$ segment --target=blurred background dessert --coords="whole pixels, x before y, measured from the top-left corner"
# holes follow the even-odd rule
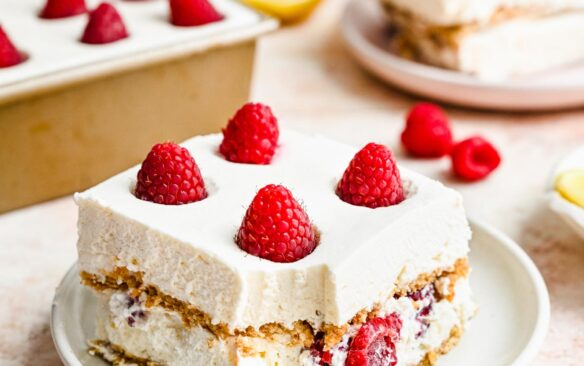
[[[398,52],[431,64],[476,75],[483,79],[498,80],[539,71],[547,70],[584,60],[584,3],[579,0],[557,1],[553,0],[512,1],[438,0],[420,1],[398,0],[381,0],[390,22],[396,33]]]

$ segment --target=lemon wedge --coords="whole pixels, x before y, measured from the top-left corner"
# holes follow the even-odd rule
[[[584,169],[572,169],[559,174],[555,182],[555,189],[567,200],[583,208],[584,208]]]
[[[314,9],[321,0],[241,0],[246,4],[268,14],[277,18],[283,22],[281,23],[296,23],[306,18]]]

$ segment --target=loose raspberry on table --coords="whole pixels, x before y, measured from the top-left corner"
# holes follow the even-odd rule
[[[278,143],[279,133],[279,129],[277,120],[269,107],[260,103],[247,103],[237,111],[235,115],[231,118],[223,132],[224,137],[219,149],[221,153],[228,160],[233,162],[255,164],[269,164],[273,157]]]
[[[338,183],[336,190],[337,195],[344,201],[351,204],[359,206],[365,206],[371,208],[385,207],[401,203],[405,198],[404,191],[399,171],[394,159],[391,151],[385,146],[373,143],[369,143],[355,155]]]
[[[350,346],[345,365],[348,366],[393,366],[397,364],[396,349],[395,345],[399,340],[402,325],[402,321],[396,313],[394,313],[385,318],[378,317],[371,320],[364,324],[358,331]]]
[[[188,150],[174,143],[168,142],[154,145],[144,161],[137,175],[137,182],[135,192],[136,197],[148,201],[168,205],[179,205],[199,201],[207,197],[207,192],[198,166]]]
[[[212,4],[207,0],[170,0],[170,18],[172,24],[178,26],[198,26],[222,20],[224,16],[216,10]]]
[[[405,128],[401,135],[401,140],[403,145],[407,152],[413,156],[419,157],[432,158],[441,157],[448,154],[452,148],[453,140],[449,124],[448,119],[442,109],[436,105],[429,103],[417,103],[410,111],[407,117]]]
[[[0,25],[0,68],[14,66],[24,61],[24,57],[22,55],[14,45],[2,27]]]
[[[105,44],[114,42],[128,37],[129,35],[127,31],[122,18],[114,6],[106,2],[102,2],[97,8],[90,12],[88,23],[81,38],[81,42],[88,44]]]
[[[84,13],[87,11],[85,0],[47,0],[46,4],[39,15],[41,18],[48,19],[54,19],[70,17]]]
[[[318,233],[310,221],[308,216],[289,190],[283,186],[270,184],[260,189],[252,201],[245,215],[236,237],[236,243],[244,251],[255,256],[277,262],[295,262],[311,254],[318,244]]]
[[[452,165],[454,173],[459,177],[468,181],[474,181],[482,179],[486,177],[494,171],[501,164],[501,158],[495,147],[485,139],[479,136],[474,136],[457,143],[454,147],[451,154]]]

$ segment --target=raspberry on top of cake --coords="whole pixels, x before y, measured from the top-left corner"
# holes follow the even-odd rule
[[[389,148],[372,142],[359,150],[321,137],[280,130],[271,109],[261,104],[247,104],[235,114],[222,134],[196,137],[180,145],[166,142],[155,145],[141,164],[75,197],[80,209],[79,228],[79,266],[84,284],[95,289],[100,300],[97,334],[91,349],[113,363],[128,360],[175,365],[194,363],[216,365],[251,363],[270,365],[416,365],[447,351],[459,337],[474,310],[468,287],[468,244],[470,232],[459,194],[438,183],[399,166]]]

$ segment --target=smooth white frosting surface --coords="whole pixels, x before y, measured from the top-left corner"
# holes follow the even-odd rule
[[[224,322],[235,328],[278,322],[290,325],[297,320],[307,320],[316,325],[324,323],[344,324],[360,310],[384,299],[397,284],[405,285],[423,273],[451,266],[457,259],[467,256],[470,233],[459,194],[436,182],[401,167],[402,178],[412,186],[409,197],[399,205],[377,209],[353,206],[342,201],[335,195],[334,188],[357,149],[319,137],[283,131],[276,155],[271,165],[263,166],[229,163],[217,151],[222,136],[214,135],[194,138],[182,144],[191,152],[199,166],[209,191],[209,197],[203,201],[181,206],[165,206],[139,200],[132,193],[138,167],[134,167],[83,193],[75,195],[80,208],[78,249],[81,270],[99,274],[120,266],[144,273],[144,280],[159,287],[162,292],[191,303],[211,316],[214,322]],[[233,239],[248,206],[258,189],[270,183],[284,184],[304,206],[309,216],[321,233],[321,242],[312,254],[294,263],[276,263],[249,255],[238,248]]]
[[[566,10],[584,10],[584,0],[381,0],[408,11],[426,21],[438,25],[453,25],[464,24],[473,22],[484,23],[490,21],[493,15],[501,8],[523,8],[527,10],[540,10],[548,13]]]

